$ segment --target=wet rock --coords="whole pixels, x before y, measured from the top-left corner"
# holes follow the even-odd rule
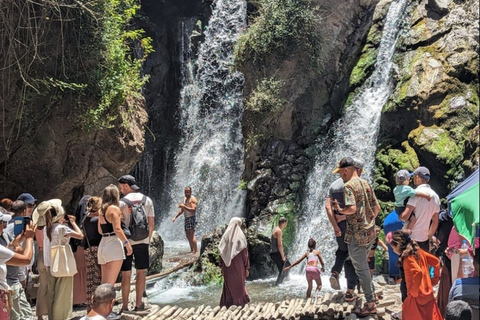
[[[150,266],[148,270],[147,275],[156,274],[161,272],[163,266],[162,261],[164,253],[164,242],[161,236],[154,230],[152,237],[149,249],[150,261]]]

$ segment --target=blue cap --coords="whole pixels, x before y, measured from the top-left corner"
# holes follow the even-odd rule
[[[19,196],[18,196],[17,200],[20,200],[26,203],[31,204],[32,204],[38,201],[38,199],[36,199],[29,193],[23,193]]]

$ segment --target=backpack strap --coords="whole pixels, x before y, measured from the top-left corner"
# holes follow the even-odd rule
[[[143,195],[142,202],[143,207],[145,205],[147,200],[147,196],[145,195]]]
[[[124,197],[125,198],[121,198],[120,201],[122,201],[128,205],[128,206],[132,207],[134,205],[133,202],[128,199]]]

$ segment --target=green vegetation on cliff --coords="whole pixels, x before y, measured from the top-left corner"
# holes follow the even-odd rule
[[[140,7],[135,0],[101,0],[84,3],[72,0],[58,1],[25,2],[13,0],[5,0],[0,15],[0,39],[3,44],[1,58],[4,68],[1,74],[2,91],[8,93],[4,98],[6,103],[16,107],[15,113],[20,117],[11,126],[20,132],[25,132],[29,123],[23,121],[41,121],[42,117],[51,116],[50,111],[57,108],[64,110],[85,130],[113,127],[120,115],[123,120],[136,105],[143,104],[140,91],[147,78],[141,74],[141,66],[148,54],[152,49],[149,38],[144,37],[143,31],[134,28],[131,21]]]
[[[319,57],[319,39],[315,32],[315,28],[318,23],[314,8],[313,9],[310,0],[259,0],[257,2],[259,13],[247,30],[240,38],[235,49],[235,59],[237,64],[241,64],[247,61],[259,62],[263,63],[274,55],[281,57],[286,56],[298,47],[302,47],[310,57],[314,60]]]

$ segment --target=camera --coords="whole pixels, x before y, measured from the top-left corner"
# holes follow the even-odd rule
[[[31,219],[32,218],[28,217],[21,216],[19,217],[15,217],[13,218],[14,228],[14,235],[15,237],[22,233],[22,232],[26,230],[26,226],[30,223]]]

